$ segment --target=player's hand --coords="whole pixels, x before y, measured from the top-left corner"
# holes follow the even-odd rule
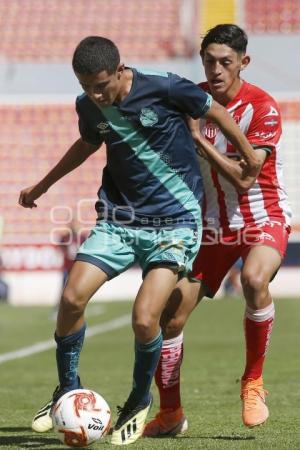
[[[44,193],[39,186],[40,185],[36,185],[23,189],[20,193],[19,199],[18,203],[25,208],[34,208],[38,206],[35,202],[36,198],[37,199]]]
[[[207,159],[207,154],[206,149],[208,142],[202,135],[202,134],[198,132],[197,134],[195,133],[194,132],[193,137],[194,143],[195,143],[197,148],[197,152],[199,156],[205,159]]]
[[[246,161],[243,159],[240,160],[240,166],[242,169],[242,177],[244,178],[251,177],[255,178],[259,175],[261,168],[261,163],[258,159],[254,158],[252,158],[250,162],[250,160]]]

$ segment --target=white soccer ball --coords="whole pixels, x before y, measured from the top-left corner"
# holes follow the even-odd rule
[[[62,443],[72,447],[85,447],[104,437],[109,431],[111,424],[111,412],[107,403],[101,395],[93,391],[85,389],[77,389],[64,394],[56,403],[53,410],[52,415],[54,430],[57,436]]]

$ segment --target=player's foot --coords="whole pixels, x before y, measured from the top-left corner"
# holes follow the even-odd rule
[[[152,395],[150,394],[149,402],[146,404],[131,405],[129,401],[126,402],[123,407],[118,407],[118,413],[119,417],[113,429],[111,441],[112,445],[127,445],[135,442],[138,438],[142,436],[146,419],[152,404]]]
[[[143,433],[143,437],[170,437],[185,433],[188,428],[188,421],[184,415],[181,407],[174,411],[169,409],[164,410],[160,410],[156,415],[154,419],[147,424],[145,428]]]
[[[59,386],[57,386],[54,392],[51,400],[40,409],[38,411],[35,415],[32,422],[32,427],[33,431],[41,433],[47,432],[53,428],[51,413],[54,405],[58,399],[63,393],[61,395],[60,391]]]
[[[263,385],[263,380],[261,376],[260,378],[256,379],[247,379],[241,381],[241,397],[243,404],[242,415],[242,419],[245,426],[250,427],[261,425],[268,419],[269,413],[268,408],[265,403],[265,398],[268,392],[264,390]]]
[[[32,421],[32,427],[33,431],[41,433],[47,432],[53,428],[53,426],[51,414],[54,406],[57,401],[62,395],[66,393],[66,390],[60,389],[60,386],[57,386],[54,391],[51,400],[41,408],[37,412],[34,417]],[[78,378],[78,388],[82,388],[79,376]]]

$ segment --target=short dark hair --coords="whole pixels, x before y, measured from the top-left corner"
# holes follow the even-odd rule
[[[204,37],[201,44],[200,55],[203,56],[205,50],[210,43],[224,44],[236,51],[238,53],[246,53],[247,46],[248,42],[248,37],[246,33],[243,29],[238,26],[234,24],[219,24],[213,28],[208,31]]]
[[[106,70],[109,75],[115,72],[120,62],[120,55],[117,47],[112,41],[106,38],[97,36],[90,36],[85,38],[79,43],[74,52],[72,62],[73,70],[78,73],[84,75],[89,75],[98,73]]]

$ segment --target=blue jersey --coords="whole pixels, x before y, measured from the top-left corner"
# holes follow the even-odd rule
[[[105,142],[107,150],[107,164],[103,172],[102,185],[98,192],[99,200],[96,205],[98,216],[103,220],[121,225],[151,228],[196,227],[201,215],[199,204],[202,198],[202,183],[193,140],[185,120],[187,114],[197,119],[207,112],[211,105],[212,97],[190,81],[171,73],[143,72],[131,68],[133,75],[132,87],[128,95],[119,103],[111,106],[99,107],[85,94],[77,97],[76,108],[79,118],[79,128],[83,141],[97,145]]]

